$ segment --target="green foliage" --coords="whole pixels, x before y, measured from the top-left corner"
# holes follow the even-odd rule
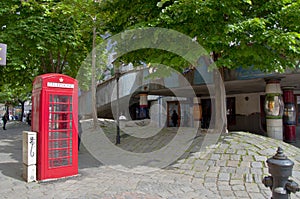
[[[227,0],[222,1],[212,0],[198,1],[200,0],[184,0],[138,1],[110,0],[102,9],[111,16],[105,19],[104,28],[108,31],[115,33],[121,32],[127,29],[132,29],[138,27],[163,27],[173,29],[185,34],[197,40],[208,52],[213,52],[214,58],[218,67],[236,68],[242,66],[246,68],[253,66],[261,70],[268,72],[274,71],[281,72],[288,68],[295,68],[300,59],[300,42],[299,31],[300,4],[299,0],[260,1],[256,0],[239,0],[235,1]],[[135,59],[136,55],[146,53],[144,50],[129,54],[129,58],[124,56],[125,60]],[[163,57],[160,51],[147,58],[149,60],[159,59],[156,57]],[[180,67],[179,64],[175,67]]]
[[[80,78],[84,79],[82,87],[88,89],[88,83],[92,75],[90,60],[81,63],[92,49],[93,28],[96,28],[95,44],[103,42],[100,36],[109,33],[113,35],[129,29],[135,29],[143,27],[161,27],[178,31],[193,38],[205,48],[207,52],[211,52],[218,67],[236,68],[242,66],[246,68],[253,66],[266,72],[275,71],[282,72],[288,68],[295,68],[299,64],[300,56],[300,0],[272,0],[268,1],[248,0],[224,1],[210,0],[201,1],[197,0],[151,0],[147,1],[109,0],[96,1],[92,0],[25,0],[8,0],[0,2],[0,43],[7,43],[7,66],[0,67],[0,72],[3,76],[0,80],[0,99],[11,98],[9,93],[22,94],[26,92],[30,93],[32,80],[38,75],[51,72],[62,73],[75,77],[82,64],[83,68]],[[179,71],[193,63],[169,50],[177,47],[163,48],[159,45],[167,42],[171,43],[176,42],[172,37],[160,37],[158,33],[153,41],[144,41],[145,48],[137,49],[118,57],[117,61],[132,62],[137,66],[141,60],[148,64],[159,63],[175,68]],[[96,68],[98,76],[96,80],[103,78],[102,71],[106,63],[102,61]],[[111,52],[103,52],[103,54],[96,54],[103,60]],[[149,42],[155,43],[158,49],[146,47]],[[179,48],[185,45],[181,43],[177,43]],[[191,52],[193,47],[185,47]]]
[[[216,64],[220,67],[224,66],[230,68],[235,68],[241,66],[246,67],[253,66],[267,72],[275,71],[282,72],[287,68],[295,68],[300,56],[300,42],[299,31],[300,4],[299,0],[263,1],[252,0],[234,1],[227,0],[223,1],[209,0],[205,1],[191,0],[179,0],[163,8],[159,20],[192,37],[197,36],[199,42],[207,51],[212,52],[216,55],[215,60],[217,60]]]
[[[84,22],[64,11],[66,5],[59,1],[53,0],[30,0],[26,1],[14,0],[0,1],[0,41],[7,44],[7,66],[1,68],[0,71],[3,75],[1,79],[1,90],[2,96],[6,96],[6,100],[10,99],[7,93],[16,93],[12,96],[28,95],[31,91],[33,79],[38,75],[45,73],[63,73],[75,77],[82,61],[86,55],[88,49],[85,44],[90,40],[81,29],[81,24]],[[30,88],[24,90],[23,87]]]

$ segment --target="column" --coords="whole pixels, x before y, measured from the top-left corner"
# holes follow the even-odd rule
[[[265,93],[266,93],[264,109],[266,114],[267,133],[268,137],[269,137],[280,140],[283,140],[283,124],[282,122],[283,108],[282,91],[280,87],[280,79],[267,79],[266,82],[267,83]]]
[[[140,97],[139,108],[140,109],[139,112],[139,119],[143,119],[147,118],[148,114],[148,99],[147,101],[148,94],[146,93],[140,93],[139,96]]]
[[[291,143],[296,141],[296,111],[295,107],[294,98],[293,87],[283,87],[283,99],[284,103],[283,120],[284,131],[283,138],[284,136],[284,141],[287,142]]]

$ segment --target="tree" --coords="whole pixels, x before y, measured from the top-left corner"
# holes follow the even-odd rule
[[[295,68],[299,62],[300,48],[300,27],[299,29],[300,12],[299,8],[300,4],[298,0],[263,1],[253,0],[243,0],[233,2],[228,0],[222,1],[211,0],[203,1],[192,0],[164,1],[159,2],[162,9],[160,19],[170,26],[180,31],[193,37],[197,37],[199,43],[205,47],[208,51],[213,53],[217,66],[221,67],[234,68],[242,66],[245,68],[253,66],[267,72],[282,72],[288,68]],[[164,4],[169,2],[169,6]]]
[[[180,0],[142,1],[127,1],[113,0],[107,3],[106,11],[111,13],[104,26],[113,33],[119,32],[138,27],[162,27],[176,30],[189,36],[200,43],[211,55],[217,67],[221,70],[225,68],[233,69],[239,67],[249,68],[254,67],[266,72],[283,72],[289,68],[295,68],[299,67],[300,59],[300,28],[299,24],[300,18],[300,0],[261,1],[255,0],[239,0],[235,1],[227,0],[222,1],[212,0],[198,1],[200,0]],[[168,52],[156,51],[152,49],[144,49],[129,54],[120,58],[126,60],[144,60],[149,63],[156,62],[158,58],[162,61],[168,60],[171,64],[167,65],[178,69],[187,67],[188,62],[183,62],[175,56],[170,56]],[[226,121],[225,108],[225,99],[221,99],[216,105],[217,109],[216,118]],[[216,91],[221,88],[216,85]],[[216,99],[223,97],[215,95]],[[143,55],[149,57],[143,59]]]
[[[7,44],[7,66],[0,67],[0,71],[2,75],[1,82],[2,87],[0,91],[5,100],[10,100],[17,101],[30,94],[33,79],[38,75],[45,73],[63,73],[75,77],[80,66],[81,61],[85,58],[88,49],[85,45],[91,38],[85,38],[80,29],[80,25],[81,21],[69,15],[62,10],[64,7],[60,6],[60,1],[52,0],[42,1],[44,0],[30,0],[26,1],[14,0],[0,1],[0,41]]]
[[[104,15],[103,13],[99,12],[101,4],[101,1],[95,0],[88,0],[84,1],[80,0],[65,0],[59,5],[65,13],[76,18],[81,21],[80,27],[81,31],[92,38],[92,42],[91,46],[92,48],[91,53],[87,56],[85,60],[82,64],[77,76],[79,81],[79,85],[82,90],[90,90],[92,98],[92,115],[95,129],[98,125],[97,111],[96,102],[96,90],[98,77],[96,71],[100,69],[100,75],[105,65],[105,63],[101,63],[103,59],[96,58],[101,56],[102,52],[96,52],[96,45],[99,44],[103,40],[100,36],[97,30],[101,30],[100,28],[102,25],[102,19]]]
[[[207,0],[203,1],[195,0],[180,0],[176,1],[172,0],[150,1],[127,1],[113,0],[108,3],[104,10],[111,13],[104,26],[113,33],[137,27],[163,27],[176,30],[196,39],[208,52],[212,52],[213,58],[218,67],[236,68],[241,66],[245,68],[253,66],[266,72],[282,72],[288,68],[294,68],[299,66],[300,44],[300,29],[299,25],[300,17],[300,4],[299,0],[260,1],[256,0],[240,0],[232,2],[231,0],[220,1],[214,0]],[[159,53],[152,53],[153,57],[163,56]],[[139,53],[134,53],[135,56]]]

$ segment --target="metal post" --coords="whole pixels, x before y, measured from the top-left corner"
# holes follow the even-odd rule
[[[118,113],[120,112],[119,109],[119,83],[120,73],[119,68],[116,68],[115,70],[115,74],[117,85],[117,131],[116,140],[116,144],[120,144],[120,136],[119,117],[120,114]]]
[[[270,187],[270,189],[272,192],[272,199],[289,199],[291,193],[295,193],[300,191],[300,189],[297,183],[292,180],[289,180],[289,177],[292,176],[292,171],[294,163],[294,162],[289,159],[284,155],[283,150],[282,148],[278,147],[277,153],[266,161],[267,163],[269,172],[271,175],[264,178],[262,182],[266,187]]]

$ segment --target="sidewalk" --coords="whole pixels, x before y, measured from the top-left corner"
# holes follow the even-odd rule
[[[138,198],[157,199],[161,198],[178,199],[233,198],[271,198],[271,191],[262,184],[262,178],[268,174],[266,160],[275,154],[278,146],[282,147],[286,156],[295,162],[292,179],[300,185],[300,149],[288,144],[268,138],[242,132],[235,132],[222,136],[218,143],[211,145],[204,151],[199,151],[199,146],[203,140],[202,134],[198,136],[184,156],[166,168],[148,172],[150,168],[140,167],[138,173],[126,172],[122,165],[103,165],[82,145],[79,154],[79,175],[75,177],[40,183],[27,183],[21,178],[22,172],[22,131],[30,129],[28,125],[14,122],[8,124],[7,131],[0,130],[0,198],[77,198],[134,199]],[[143,153],[148,151],[144,142],[134,142],[131,137],[122,136],[120,148]],[[105,126],[108,130],[109,138],[114,140],[115,128],[111,126]],[[168,142],[166,134],[155,138],[163,137],[159,142],[152,140],[151,144],[159,143],[162,145]],[[291,194],[291,198],[300,198],[300,194]],[[87,126],[83,126],[83,131],[91,131]],[[172,134],[172,130],[166,131]]]

